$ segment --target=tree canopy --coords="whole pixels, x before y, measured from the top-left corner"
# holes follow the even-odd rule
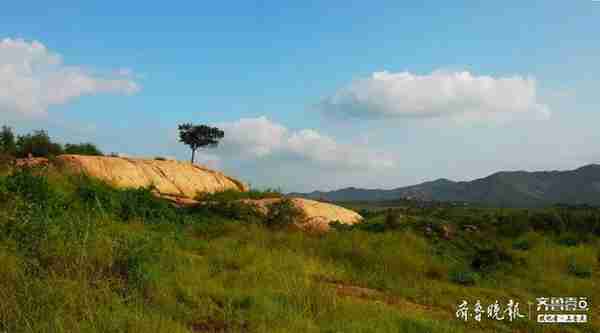
[[[205,125],[194,125],[190,123],[186,123],[178,126],[179,134],[179,141],[189,146],[192,152],[191,163],[194,163],[195,153],[198,148],[207,147],[216,147],[221,139],[225,136],[223,131],[216,127],[212,127]]]
[[[22,158],[26,157],[30,154],[35,157],[44,157],[55,156],[63,153],[63,149],[61,145],[52,141],[45,130],[36,130],[31,133],[23,135],[19,135],[16,144],[16,157]]]
[[[68,143],[64,145],[53,141],[45,130],[36,130],[30,133],[19,135],[15,135],[11,127],[5,125],[0,128],[0,154],[14,158],[25,158],[30,156],[37,157],[47,157],[56,156],[65,153],[69,154],[88,155],[104,155],[101,151],[95,144],[88,142],[80,143],[76,144]]]
[[[15,136],[11,127],[6,126],[2,126],[0,133],[0,153],[8,155],[14,155],[16,151],[16,147]]]
[[[92,143],[88,143],[72,144],[68,143],[65,145],[64,152],[66,154],[91,155],[92,156],[101,156],[103,155],[102,151],[98,148]]]

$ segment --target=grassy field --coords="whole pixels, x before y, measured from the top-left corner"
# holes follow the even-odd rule
[[[599,240],[600,212],[592,209],[503,210],[457,207],[435,208],[403,208],[367,213],[365,224],[354,227],[337,226],[328,234],[308,234],[292,229],[285,223],[269,223],[236,205],[179,209],[152,197],[149,189],[116,190],[94,180],[53,172],[21,172],[0,177],[0,332],[402,332],[600,332]],[[521,303],[521,313],[529,313],[527,302],[543,296],[588,296],[591,307],[588,313],[591,324],[542,325],[526,318],[512,322],[489,320],[460,322],[454,314],[459,301],[506,304],[510,298]]]

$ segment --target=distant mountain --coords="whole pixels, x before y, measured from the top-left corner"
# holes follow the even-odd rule
[[[295,193],[289,194],[312,199],[320,199],[330,201],[380,201],[402,199],[412,199],[426,201],[437,201],[446,202],[451,201],[466,202],[503,207],[533,207],[550,205],[559,203],[577,205],[581,204],[600,205],[600,165],[592,164],[574,170],[566,171],[551,171],[531,172],[519,171],[495,173],[487,177],[470,181],[463,181],[457,182],[446,179],[440,179],[411,186],[388,190],[374,189],[362,189],[351,187],[328,192],[316,191],[309,193]]]

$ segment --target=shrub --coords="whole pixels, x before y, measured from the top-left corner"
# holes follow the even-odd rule
[[[255,222],[262,221],[263,217],[253,206],[239,201],[207,201],[205,204],[194,208],[193,210],[196,214],[213,215],[219,216],[228,219],[232,219],[240,221]]]
[[[346,224],[337,220],[329,223],[330,228],[334,229],[332,230],[343,231],[348,231],[353,229],[354,225]]]
[[[518,239],[520,240],[515,240],[512,245],[513,248],[519,250],[525,250],[523,251],[529,250],[532,246],[531,242],[527,239]]]
[[[31,154],[36,157],[46,157],[59,155],[64,151],[61,145],[52,141],[45,130],[39,130],[26,135],[18,136],[16,144],[16,155],[23,158]]]
[[[87,143],[73,144],[67,143],[64,149],[64,153],[69,154],[87,155],[96,156],[101,156],[104,154],[92,143]]]
[[[463,285],[473,285],[477,283],[480,277],[477,273],[467,269],[461,268],[455,268],[449,271],[449,279],[451,282]]]
[[[568,272],[573,275],[580,278],[590,278],[592,275],[592,267],[589,263],[585,263],[577,260],[576,258],[572,257],[571,257],[568,262]]]
[[[5,186],[8,191],[18,195],[28,202],[40,205],[45,205],[49,200],[52,195],[52,190],[48,182],[47,177],[43,174],[34,174],[34,170],[29,168],[20,168],[6,178],[5,182]]]
[[[499,234],[506,237],[513,238],[518,237],[527,232],[530,228],[529,220],[526,214],[522,212],[514,213],[507,216],[503,216],[498,219],[498,230]]]
[[[390,209],[386,211],[385,219],[384,221],[385,229],[390,230],[394,230],[399,229],[402,225],[401,217],[400,213],[396,210],[392,209]]]
[[[554,233],[559,234],[565,231],[566,227],[565,223],[561,217],[561,216],[552,211],[541,211],[533,213],[530,217],[530,223],[534,230],[538,231]]]
[[[482,272],[488,272],[497,269],[500,264],[505,263],[512,264],[514,260],[511,254],[503,248],[497,245],[493,245],[492,247],[487,248],[483,248],[476,250],[474,257],[471,262],[471,267],[477,271]]]
[[[9,170],[10,170],[13,165],[15,160],[13,156],[11,155],[0,152],[0,172],[5,172]]]
[[[139,235],[123,235],[117,239],[116,258],[113,267],[113,272],[125,280],[129,288],[141,291],[153,278],[150,268],[152,264],[157,262],[160,256],[161,250],[160,241],[149,237],[146,235],[143,234]]]
[[[283,199],[283,200],[273,203],[268,206],[268,213],[264,220],[266,225],[272,227],[282,227],[291,225],[296,222],[300,221],[304,217],[302,211],[295,206],[291,200],[287,199]]]
[[[256,190],[252,190],[245,192],[230,189],[224,191],[212,193],[198,193],[195,198],[196,200],[210,202],[227,202],[246,199],[250,199],[255,200],[269,198],[279,198],[283,196],[280,191],[274,189]]]
[[[571,246],[576,246],[580,243],[582,239],[578,235],[574,234],[570,233],[572,234],[568,234],[561,237],[557,240],[557,243],[561,245],[568,246],[573,247]]]
[[[140,219],[145,222],[156,222],[162,220],[170,222],[178,222],[177,209],[165,201],[155,197],[152,193],[152,188],[124,189],[116,189],[100,181],[85,177],[81,177],[77,183],[77,187],[76,191],[77,197],[88,209],[99,211],[103,214],[117,217],[124,221],[129,221],[135,219]]]
[[[119,216],[122,220],[127,221],[137,218],[141,219],[147,222],[157,222],[163,220],[173,222],[177,219],[175,208],[165,201],[155,197],[152,193],[150,188],[139,188],[137,189],[128,189],[120,191],[120,205]]]
[[[8,155],[14,155],[16,151],[16,147],[15,136],[12,128],[4,125],[0,130],[0,153]]]

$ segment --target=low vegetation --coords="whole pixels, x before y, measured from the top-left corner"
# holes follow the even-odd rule
[[[76,144],[68,143],[64,145],[53,141],[45,130],[38,130],[21,135],[15,135],[13,129],[7,126],[3,126],[0,130],[0,163],[2,163],[2,156],[16,158],[25,158],[30,156],[35,157],[53,157],[62,154],[97,155],[104,155],[93,143],[78,143]]]
[[[218,332],[400,332],[597,332],[600,328],[600,313],[594,301],[600,298],[598,282],[600,211],[593,209],[498,210],[457,207],[406,207],[367,213],[365,223],[354,226],[338,226],[334,231],[316,236],[285,227],[292,212],[284,201],[268,216],[259,216],[238,205],[208,205],[192,208],[177,208],[152,196],[151,189],[117,190],[97,180],[50,170],[21,170],[0,179],[0,331],[13,332]],[[541,326],[532,320],[464,322],[455,319],[456,306],[462,299],[487,304],[513,299],[522,303],[522,312],[528,312],[526,303],[542,296],[588,296],[591,300],[588,325]],[[209,197],[214,202],[231,203],[244,198],[227,192]],[[276,190],[244,194],[253,198],[275,196]],[[576,239],[576,243],[563,241],[566,236]]]

